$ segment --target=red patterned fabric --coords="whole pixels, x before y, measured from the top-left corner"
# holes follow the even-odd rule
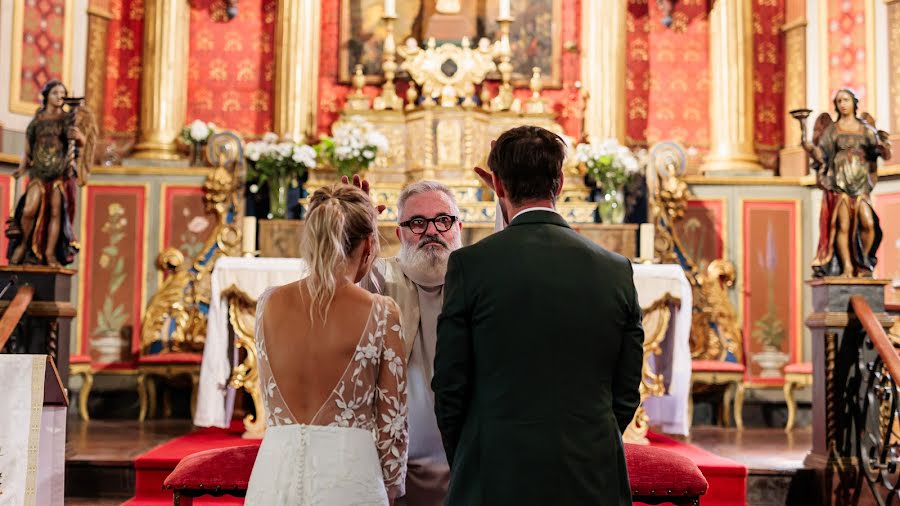
[[[696,464],[688,458],[671,451],[651,446],[625,444],[625,455],[632,492],[636,496],[665,496],[669,497],[688,496],[697,496],[705,494],[709,487],[708,482]]]
[[[69,359],[70,365],[81,364],[91,364],[91,357],[87,355],[71,355]]]
[[[151,355],[141,356],[138,361],[138,365],[176,364],[200,364],[202,360],[202,354],[196,353],[180,353],[175,352],[171,353],[162,353]]]
[[[164,482],[164,487],[168,489],[183,490],[213,490],[246,492],[252,468],[259,450],[259,446],[255,444],[238,446],[204,451],[192,454],[181,460]]]
[[[272,130],[273,118],[274,41],[277,12],[277,0],[241,0],[238,17],[228,22],[225,1],[192,3],[190,13],[190,40],[186,121],[200,120],[214,123],[219,127],[235,131],[246,137],[258,136]]]
[[[868,101],[866,55],[866,22],[865,18],[866,0],[828,0],[828,42],[827,46],[828,56],[828,96],[830,100],[840,88],[852,88],[860,102],[860,111],[871,110]],[[831,106],[828,111],[833,111]]]
[[[65,17],[66,0],[42,0],[37,2],[31,1],[21,3],[23,21],[22,30],[21,87],[19,96],[14,98],[29,103],[40,103],[40,92],[43,85],[49,80],[62,78],[64,49]]]
[[[785,55],[784,36],[780,29],[784,23],[785,9],[785,0],[753,0],[754,70],[755,141],[762,163],[768,168],[773,169],[777,166],[778,152],[783,143],[784,129],[784,115]]]
[[[144,12],[143,0],[111,0],[110,9],[113,16],[109,23],[107,44],[108,54],[106,73],[106,90],[102,121],[104,133],[113,137],[132,138],[136,135],[140,95],[141,62]]]
[[[812,362],[804,362],[802,363],[797,363],[786,365],[784,368],[784,374],[812,374],[813,370]]]
[[[692,372],[742,372],[746,369],[744,365],[731,362],[712,360],[692,360]]]

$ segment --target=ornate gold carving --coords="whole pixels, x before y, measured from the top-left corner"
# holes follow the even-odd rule
[[[475,85],[480,84],[488,73],[496,69],[490,46],[482,42],[474,50],[467,38],[463,38],[461,46],[447,43],[438,47],[433,39],[428,40],[426,49],[422,50],[413,42],[400,47],[399,52],[404,59],[401,68],[409,73],[411,77],[423,90],[422,94],[425,102],[434,105],[435,100],[441,107],[457,107],[458,97],[471,98]]]
[[[312,138],[316,130],[316,118],[318,101],[320,29],[321,2],[302,0],[286,0],[278,2],[276,33],[274,123],[275,133],[298,142],[306,137]]]
[[[368,110],[370,106],[369,100],[363,92],[366,78],[363,72],[363,64],[356,64],[355,73],[352,79],[353,91],[348,95],[346,105],[346,110],[357,111]]]
[[[548,106],[545,100],[541,98],[541,92],[543,88],[543,81],[541,77],[541,71],[539,67],[533,67],[532,70],[533,74],[531,79],[529,87],[532,93],[526,105],[526,112],[530,114],[542,114],[548,112]]]
[[[637,444],[649,444],[646,435],[649,429],[649,418],[643,406],[644,401],[649,395],[662,396],[665,392],[664,378],[662,374],[657,374],[650,364],[650,357],[654,355],[659,356],[662,352],[661,343],[665,338],[669,328],[673,309],[680,305],[680,299],[666,292],[662,297],[643,310],[643,324],[645,332],[645,337],[643,345],[643,355],[642,378],[639,388],[641,402],[623,436],[625,442]]]
[[[702,172],[725,171],[764,171],[755,152],[754,143],[753,60],[753,42],[751,2],[740,0],[717,0],[712,6],[709,17],[710,45],[710,66],[711,78],[710,95],[711,141],[710,150],[701,168]]]
[[[189,36],[189,5],[182,0],[147,0],[145,4],[143,64],[141,86],[140,137],[133,156],[137,158],[177,159],[176,141],[185,122],[188,58],[188,46],[185,42]]]
[[[142,351],[147,352],[153,344],[159,342],[164,351],[196,351],[202,348],[206,333],[206,313],[201,309],[201,305],[209,305],[210,289],[209,277],[216,260],[221,256],[238,256],[240,252],[240,229],[233,224],[239,223],[242,212],[239,191],[244,172],[244,159],[239,138],[230,132],[221,132],[210,137],[208,144],[208,156],[216,165],[210,172],[204,184],[204,201],[208,210],[216,213],[216,225],[200,252],[189,264],[178,249],[169,248],[160,253],[157,261],[160,269],[169,273],[161,288],[151,298],[142,322]]]
[[[256,439],[262,438],[265,431],[264,405],[262,400],[259,382],[258,357],[254,339],[255,332],[256,300],[232,284],[222,292],[222,298],[227,302],[230,325],[235,335],[235,348],[244,349],[246,354],[242,362],[235,367],[229,380],[230,386],[236,389],[242,388],[249,393],[253,402],[255,415],[247,414],[244,419],[245,432],[242,437]]]
[[[382,69],[384,73],[385,79],[381,95],[375,99],[373,106],[376,110],[398,110],[402,109],[402,100],[396,93],[396,88],[394,82],[395,73],[398,67],[396,61],[396,55],[397,51],[394,36],[394,24],[397,18],[395,14],[386,12],[382,18],[385,24],[386,32],[383,47],[383,56]]]

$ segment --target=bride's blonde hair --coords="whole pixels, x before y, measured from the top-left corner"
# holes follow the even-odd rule
[[[337,184],[329,187],[323,187],[315,191],[309,201],[309,212],[306,219],[300,249],[301,257],[306,261],[309,271],[306,284],[310,297],[310,316],[315,319],[316,313],[324,321],[337,288],[337,275],[340,270],[346,268],[346,263],[352,251],[363,241],[371,236],[374,238],[372,251],[368,254],[375,256],[380,251],[377,230],[377,212],[368,195],[358,188],[344,184]]]

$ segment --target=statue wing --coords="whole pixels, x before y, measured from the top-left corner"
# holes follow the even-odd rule
[[[829,113],[823,112],[817,117],[813,132],[813,136],[812,141],[813,145],[818,146],[820,138],[824,132],[833,122],[832,118]]]

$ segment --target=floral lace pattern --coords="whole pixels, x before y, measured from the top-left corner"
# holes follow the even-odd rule
[[[405,485],[408,432],[407,427],[406,378],[402,350],[395,350],[385,342],[390,332],[400,338],[394,341],[402,343],[400,324],[390,324],[391,307],[397,307],[389,298],[376,295],[369,318],[351,361],[329,398],[306,425],[365,429],[372,433],[381,464],[385,486],[391,496],[401,495]],[[257,304],[255,338],[267,427],[298,424],[281,395],[269,364],[262,324],[266,302],[273,289],[269,288],[261,295]]]

